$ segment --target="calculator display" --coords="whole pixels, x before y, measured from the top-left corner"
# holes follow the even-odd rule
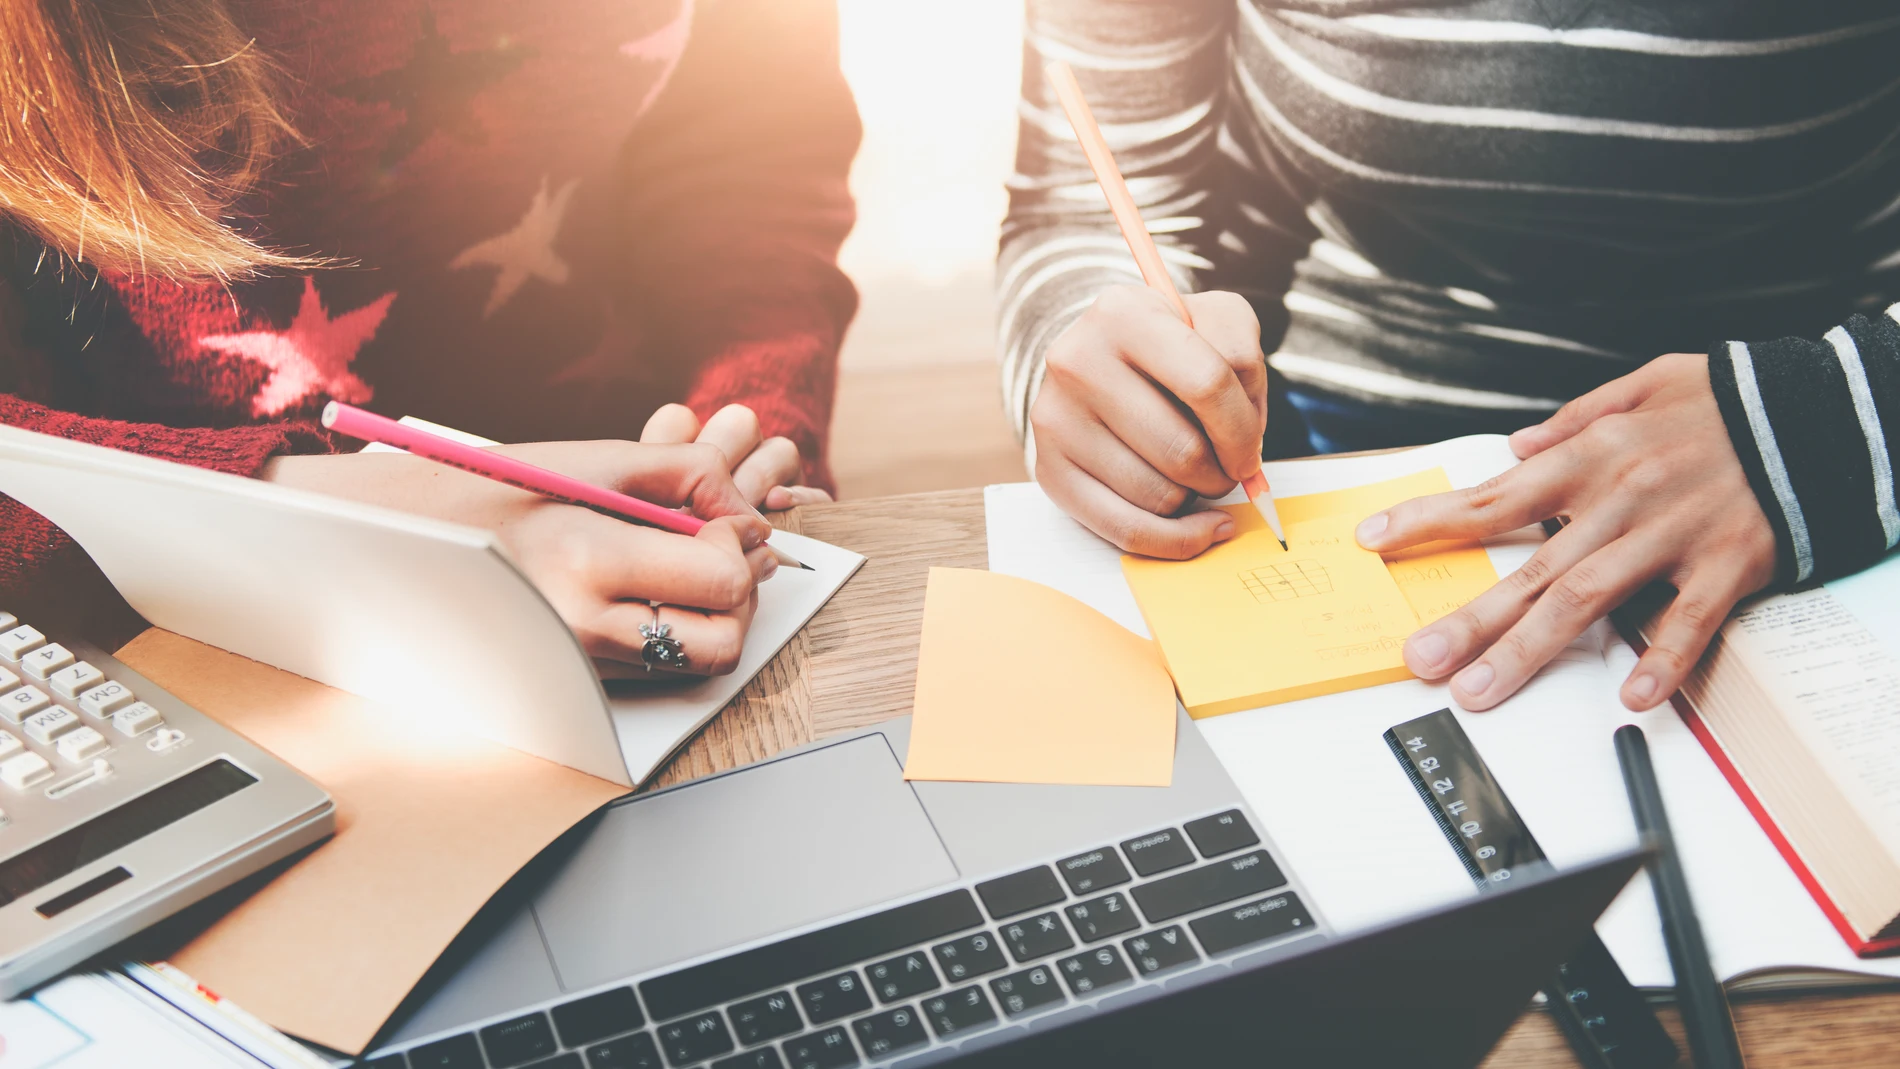
[[[131,800],[0,863],[0,906],[6,905],[257,782],[257,778],[222,757]]]

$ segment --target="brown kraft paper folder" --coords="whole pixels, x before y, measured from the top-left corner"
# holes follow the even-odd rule
[[[182,700],[290,763],[328,790],[337,806],[337,833],[246,898],[170,955],[171,961],[202,984],[288,1033],[346,1053],[359,1054],[443,950],[491,895],[548,844],[625,788],[440,725],[410,720],[399,711],[162,630],[150,629],[119,650],[118,658]]]

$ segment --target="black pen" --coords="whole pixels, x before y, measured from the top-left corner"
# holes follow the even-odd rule
[[[1743,1069],[1744,1065],[1726,993],[1717,981],[1678,856],[1643,731],[1635,725],[1625,725],[1615,732],[1614,741],[1638,831],[1653,851],[1648,869],[1662,924],[1663,934],[1675,980],[1678,1005],[1694,1064],[1700,1069]]]

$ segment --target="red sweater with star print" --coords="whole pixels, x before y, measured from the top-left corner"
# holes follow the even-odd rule
[[[808,459],[807,481],[829,486],[824,454],[840,340],[857,300],[835,257],[854,215],[845,179],[861,130],[838,64],[835,0],[227,0],[235,16],[285,72],[289,116],[307,143],[283,156],[245,208],[249,227],[275,247],[335,259],[336,268],[221,287],[96,274],[66,264],[17,231],[0,225],[0,422],[242,474],[253,474],[272,454],[332,449],[312,417],[332,397],[398,416],[410,413],[505,441],[634,437],[658,405],[682,400],[704,417],[731,401],[751,405],[769,435],[789,436]],[[78,554],[57,530],[13,501],[0,498],[0,592],[17,602]]]

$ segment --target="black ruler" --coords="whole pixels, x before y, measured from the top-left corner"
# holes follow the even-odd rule
[[[1523,867],[1548,865],[1544,854],[1450,710],[1445,709],[1392,727],[1383,735],[1480,891],[1507,884]],[[1676,1064],[1680,1053],[1641,994],[1632,986],[1599,938],[1593,933],[1543,987],[1550,1010],[1580,1061],[1591,1069],[1658,1069]]]

